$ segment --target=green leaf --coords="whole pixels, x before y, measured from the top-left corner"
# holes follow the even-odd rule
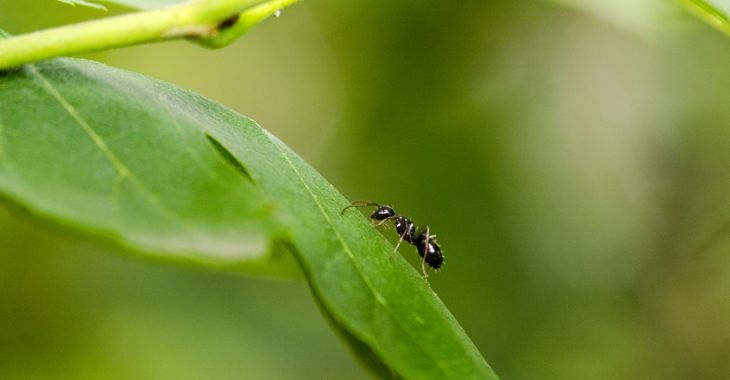
[[[33,212],[90,233],[112,236],[137,250],[163,256],[220,259],[233,257],[242,265],[251,258],[266,268],[262,246],[284,244],[294,253],[323,312],[363,361],[380,375],[410,378],[497,378],[451,314],[415,269],[393,251],[393,247],[359,212],[339,213],[350,202],[290,149],[251,120],[195,94],[149,78],[81,60],[57,59],[5,73],[0,79],[0,192]]]
[[[102,10],[106,10],[107,9],[103,5],[92,2],[81,0],[57,0],[57,1],[68,4],[74,6],[79,5]]]
[[[693,13],[714,27],[726,34],[730,35],[730,2],[721,0],[682,0],[682,3]]]
[[[0,74],[0,192],[33,212],[67,226],[95,234],[137,251],[163,258],[196,262],[217,266],[246,266],[253,271],[268,272],[258,263],[265,260],[272,273],[281,271],[270,258],[272,242],[281,229],[272,218],[272,208],[247,175],[218,153],[211,142],[178,107],[164,100],[175,92],[130,92],[123,83],[105,82],[103,72],[87,63],[65,61],[24,67],[20,70]]]

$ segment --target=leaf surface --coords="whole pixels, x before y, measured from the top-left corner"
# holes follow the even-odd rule
[[[383,376],[412,378],[495,379],[494,373],[442,302],[407,262],[392,251],[393,247],[359,212],[339,213],[350,202],[290,149],[251,120],[202,97],[169,84],[88,61],[59,58],[3,74],[0,78],[0,193],[40,215],[92,233],[113,236],[135,250],[163,256],[218,260],[235,259],[245,271],[247,261],[258,262],[258,268],[278,267],[267,262],[270,245],[286,245],[298,261],[323,312],[366,364]]]
[[[221,266],[237,266],[244,263],[253,264],[269,256],[273,239],[282,230],[272,218],[272,207],[248,177],[216,150],[215,146],[195,124],[197,120],[184,118],[180,105],[168,101],[173,92],[130,91],[123,82],[106,81],[104,67],[85,62],[66,60],[24,66],[19,70],[0,73],[0,192],[32,211],[62,224],[115,241],[128,248],[157,257]]]

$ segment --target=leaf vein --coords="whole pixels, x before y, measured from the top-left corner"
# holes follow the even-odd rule
[[[276,143],[272,141],[273,144],[287,162],[288,165],[296,175],[309,194],[328,223],[332,228],[335,235],[360,276],[364,281],[379,303],[385,305],[388,303],[385,299],[374,287],[369,279],[364,274],[361,269],[357,264],[353,253],[339,233],[334,227],[335,226],[319,200],[298,170],[288,156]]]
[[[27,65],[30,72],[40,81],[42,86],[55,100],[59,102],[64,109],[89,137],[95,145],[106,157],[115,169],[117,173],[117,178],[115,184],[120,183],[127,177],[140,190],[147,201],[169,218],[176,216],[175,213],[162,203],[158,197],[148,189],[141,180],[134,175],[134,174],[119,157],[115,154],[104,140],[82,116],[78,110],[63,97],[63,96],[43,74],[33,65]]]

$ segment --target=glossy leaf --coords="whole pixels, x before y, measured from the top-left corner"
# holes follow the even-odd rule
[[[149,78],[86,61],[63,59],[23,67],[0,77],[0,191],[19,204],[40,215],[88,232],[115,237],[134,249],[162,256],[217,260],[235,258],[238,262],[257,261],[260,268],[270,266],[260,248],[281,243],[293,251],[325,315],[364,361],[380,375],[413,378],[497,378],[456,321],[416,270],[393,251],[392,245],[357,211],[339,214],[349,201],[290,149],[251,120],[195,94]]]

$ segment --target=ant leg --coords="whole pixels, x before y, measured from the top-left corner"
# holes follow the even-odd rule
[[[390,217],[386,218],[382,220],[375,224],[376,227],[378,227],[385,223],[386,222],[390,220],[395,217]]]
[[[406,236],[412,231],[410,230],[414,227],[412,225],[408,225],[407,229],[406,229],[405,233],[399,236],[399,239],[393,251],[393,253],[397,252],[398,249],[400,245],[404,239],[404,236]]]
[[[389,217],[382,220],[375,224],[376,228],[377,227],[381,225],[398,217],[399,216],[395,215],[390,217]],[[403,239],[403,235],[401,235],[397,244],[395,248],[391,254],[389,258],[392,260],[393,255],[397,250]],[[409,226],[409,228],[406,232],[407,235],[410,231],[411,226]]]
[[[359,201],[353,201],[350,205],[346,207],[341,211],[341,215],[344,215],[345,211],[350,208],[357,207],[368,207],[373,206],[380,207],[380,204],[374,202],[358,200]]]
[[[422,261],[421,265],[422,269],[423,277],[425,284],[427,285],[429,284],[427,270],[425,266],[425,261]]]
[[[372,223],[377,227],[378,227],[389,221],[394,219],[398,217],[399,216],[395,215],[386,218],[376,223],[374,219],[371,219],[371,223]]]
[[[427,255],[429,250],[430,234],[429,235],[430,230],[428,226],[426,226],[425,235],[425,241],[424,254],[422,258],[421,265],[422,269],[423,277],[424,280],[427,285],[429,284],[427,270],[425,264],[425,259]]]

